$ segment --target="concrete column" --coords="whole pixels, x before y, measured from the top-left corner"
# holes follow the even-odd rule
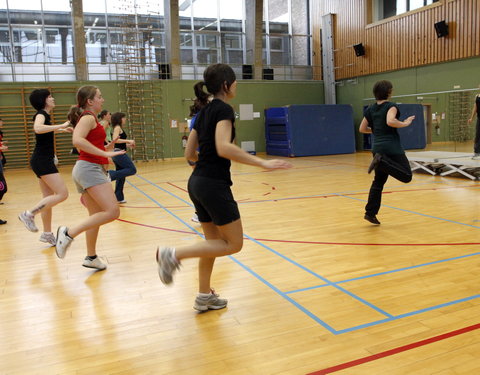
[[[179,10],[179,0],[164,0],[166,45],[166,54],[167,62],[170,66],[171,79],[180,79],[181,77],[180,41]]]
[[[76,79],[80,81],[84,81],[88,80],[88,71],[86,53],[86,44],[84,24],[82,0],[71,0],[72,18],[73,35],[74,45],[74,61],[76,73]]]
[[[253,78],[261,81],[263,74],[262,43],[263,2],[262,0],[245,0],[246,19],[245,22],[246,44],[246,63],[253,66]]]

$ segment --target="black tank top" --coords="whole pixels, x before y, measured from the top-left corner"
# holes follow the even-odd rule
[[[52,159],[54,156],[54,131],[46,133],[39,134],[35,133],[36,145],[33,153],[31,158],[44,159]],[[39,110],[33,117],[33,121],[35,121],[36,116],[40,114],[44,115],[45,119],[44,125],[51,125],[51,118],[49,114],[43,110]]]
[[[119,144],[115,144],[115,148],[123,150],[127,150],[127,144],[125,143],[117,143]],[[127,139],[127,135],[125,131],[120,127],[122,131],[122,133],[120,133],[119,138],[120,139],[124,140]]]
[[[476,109],[477,117],[480,121],[480,95],[477,95],[476,98],[475,102],[476,104]]]

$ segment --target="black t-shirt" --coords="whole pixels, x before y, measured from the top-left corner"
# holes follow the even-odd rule
[[[395,107],[397,110],[396,118],[399,119],[400,113],[398,106],[395,103],[386,101],[381,104],[373,104],[366,108],[364,115],[374,135],[372,151],[376,153],[395,155],[403,154],[404,152],[397,129],[388,125],[386,121],[387,119],[387,114],[390,108]]]
[[[234,121],[235,121],[234,111],[231,106],[219,99],[215,99],[200,111],[195,121],[194,128],[197,132],[199,145],[199,159],[193,172],[193,175],[213,178],[223,180],[231,185],[230,168],[231,163],[229,159],[223,158],[217,154],[215,142],[215,133],[218,122],[225,120],[230,120],[232,124],[232,135],[231,142],[233,142],[235,135]]]
[[[54,132],[43,133],[39,134],[35,133],[36,143],[34,151],[31,158],[48,159],[52,159],[54,156]],[[51,118],[49,114],[43,110],[39,110],[33,117],[34,122],[37,115],[42,114],[45,118],[44,125],[51,125]]]

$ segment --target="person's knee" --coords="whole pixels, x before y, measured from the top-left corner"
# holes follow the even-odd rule
[[[61,202],[65,201],[68,197],[69,196],[68,191],[68,190],[64,189],[66,190],[60,190],[62,191],[58,192],[57,197],[58,201]]]
[[[241,238],[241,239],[229,242],[228,247],[229,253],[230,255],[233,254],[240,252],[243,246],[243,238]]]
[[[115,204],[115,206],[110,208],[107,212],[109,221],[112,221],[117,219],[120,215],[120,210],[117,204]]]

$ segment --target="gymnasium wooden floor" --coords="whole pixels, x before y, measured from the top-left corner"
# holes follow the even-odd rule
[[[81,266],[85,253],[84,235],[77,237],[64,260],[58,260],[53,249],[38,241],[39,234],[29,233],[17,219],[17,214],[39,200],[40,192],[31,170],[6,170],[9,190],[0,209],[0,218],[9,220],[0,230],[0,375],[39,374],[83,375],[88,374],[162,374],[257,375],[344,374],[480,374],[480,296],[479,183],[462,178],[433,176],[417,173],[409,185],[391,179],[385,188],[379,226],[373,226],[363,219],[365,201],[372,177],[365,172],[371,159],[370,153],[291,159],[294,169],[270,172],[237,164],[233,164],[234,194],[239,203],[246,237],[243,251],[233,256],[218,259],[214,273],[215,290],[230,301],[227,309],[198,314],[192,308],[197,289],[196,260],[185,261],[171,288],[160,283],[153,258],[157,244],[185,244],[200,240],[201,228],[190,221],[193,211],[185,189],[190,169],[182,159],[138,164],[138,175],[129,178],[125,190],[127,202],[121,209],[121,218],[101,229],[98,252],[109,265],[105,272],[94,272]],[[72,225],[86,216],[70,177],[71,165],[60,168],[71,194],[67,201],[54,208],[54,225]]]

